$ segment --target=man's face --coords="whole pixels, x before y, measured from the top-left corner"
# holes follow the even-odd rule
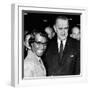
[[[59,39],[62,40],[66,39],[68,35],[68,26],[69,28],[68,24],[68,20],[61,19],[57,19],[56,23],[54,27],[55,31],[56,32]]]
[[[46,48],[46,38],[40,35],[41,34],[36,34],[35,37],[35,42],[33,43],[33,47],[34,51],[36,54],[36,55],[40,57],[41,56],[42,56]]]
[[[80,31],[78,27],[74,27],[72,30],[72,37],[75,39],[80,40]]]
[[[46,28],[45,29],[46,33],[47,33],[49,38],[52,39],[53,35],[53,31],[52,28],[48,27]]]

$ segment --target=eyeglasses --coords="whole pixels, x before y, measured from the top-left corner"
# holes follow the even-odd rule
[[[45,43],[35,41],[36,44],[46,46],[47,45],[46,41]]]
[[[60,30],[65,29],[69,29],[69,27],[67,27],[61,28],[63,27],[59,28],[61,27],[57,28]]]

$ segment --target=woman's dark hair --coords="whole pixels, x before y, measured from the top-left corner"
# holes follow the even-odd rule
[[[31,47],[31,44],[35,42],[35,36],[36,34],[40,34],[41,36],[46,38],[47,42],[48,41],[48,37],[47,33],[43,30],[39,29],[33,29],[31,33],[31,38],[29,40],[29,44]]]

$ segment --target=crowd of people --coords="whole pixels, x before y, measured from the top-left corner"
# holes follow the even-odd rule
[[[27,32],[24,37],[24,51],[26,50],[27,53],[24,58],[24,77],[34,77],[49,76],[53,76],[70,75],[79,75],[80,73],[80,28],[76,26],[72,28],[71,34],[68,33],[69,29],[69,21],[67,17],[63,16],[58,16],[56,19],[54,24],[53,27],[48,26],[43,29],[45,30],[41,30],[35,29],[31,31],[33,32],[29,33]]]

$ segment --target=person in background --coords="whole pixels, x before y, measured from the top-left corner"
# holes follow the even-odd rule
[[[80,28],[76,26],[75,25],[72,29],[72,33],[70,34],[70,38],[71,37],[77,40],[80,40]]]
[[[28,34],[25,36],[24,45],[26,48],[27,49],[31,49],[30,45],[29,44],[29,39],[33,36],[30,34]]]
[[[27,51],[30,47],[29,48],[28,42],[30,37],[30,33],[26,30],[24,32],[24,41],[23,42],[24,52],[23,56],[24,54],[24,60],[27,55]]]
[[[47,47],[47,35],[44,33],[40,32],[39,33],[37,29],[35,33],[35,30],[32,35],[34,36],[30,38],[29,41],[30,49],[28,49],[28,53],[25,59],[24,60],[24,77],[37,77],[46,76],[46,70],[41,58],[41,57],[46,49]]]
[[[48,26],[48,27],[45,28],[45,31],[48,35],[48,37],[50,40],[54,37],[55,33],[53,30],[53,28],[52,28]]]

